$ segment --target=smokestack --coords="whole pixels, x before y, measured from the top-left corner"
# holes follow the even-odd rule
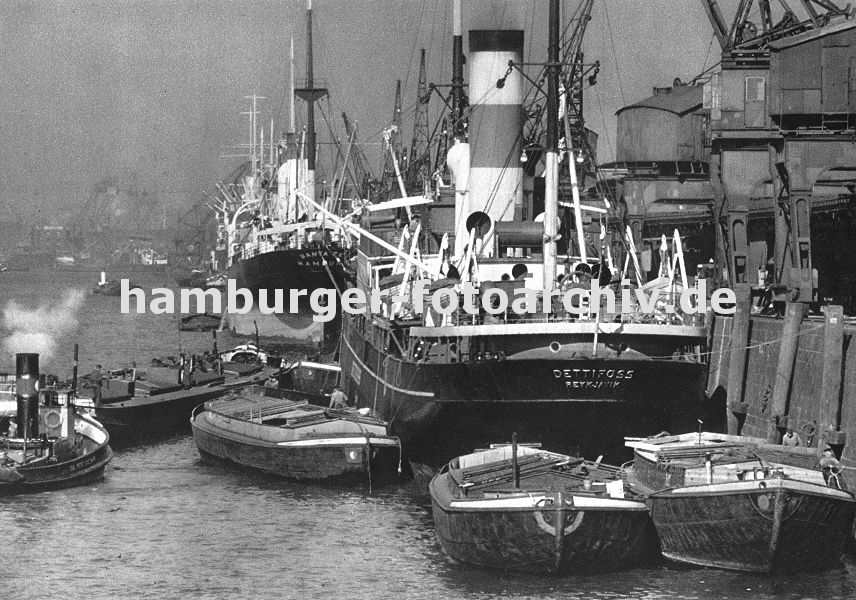
[[[465,223],[469,215],[478,211],[486,213],[495,221],[509,221],[522,216],[522,189],[523,169],[521,165],[523,116],[523,83],[521,73],[516,69],[509,70],[509,60],[519,65],[523,58],[524,32],[519,30],[470,30],[469,35],[469,86],[470,112],[468,121],[471,159],[468,187],[470,196],[456,217],[456,250],[459,255],[468,238]],[[493,242],[485,236],[483,255],[492,256]]]
[[[76,399],[77,394],[78,382],[79,353],[79,345],[75,342],[73,352],[73,369],[71,391],[71,397]]]
[[[39,355],[34,353],[17,353],[16,358],[16,388],[18,432],[25,439],[37,438],[39,434],[39,408],[38,403]]]

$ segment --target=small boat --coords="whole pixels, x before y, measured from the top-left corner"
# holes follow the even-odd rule
[[[621,469],[523,445],[499,445],[454,459],[429,483],[436,534],[447,555],[454,560],[497,569],[560,574],[621,569],[639,563],[656,552],[650,547],[653,539],[645,501],[629,493],[621,477]]]
[[[308,400],[312,404],[317,404],[325,407],[329,405],[331,393],[341,378],[341,368],[335,364],[304,360],[300,360],[289,364],[284,367],[279,376],[279,388],[292,390],[291,397]]]
[[[225,273],[216,273],[206,278],[205,287],[218,289],[225,290],[227,285],[227,277]]]
[[[219,356],[223,361],[233,363],[266,363],[268,359],[268,354],[263,350],[259,349],[258,345],[251,343],[245,343],[236,346],[230,350],[220,353]]]
[[[180,319],[179,330],[184,331],[193,331],[202,332],[217,331],[220,327],[221,321],[221,317],[207,313],[199,313],[186,316]]]
[[[175,280],[178,286],[182,288],[207,288],[207,275],[205,270],[194,268],[189,271],[179,270],[175,276]]]
[[[2,420],[7,422],[5,433],[0,439],[0,496],[50,490],[85,485],[101,480],[106,466],[114,455],[109,445],[109,436],[104,427],[89,415],[78,414],[73,403],[73,394],[68,391],[38,390],[38,354],[17,354],[17,377],[0,376],[0,384],[7,393],[9,386],[16,390],[16,407],[12,413],[3,401]]]
[[[827,483],[824,473],[818,467],[817,449],[772,445],[762,439],[703,432],[643,439],[629,438],[626,445],[634,450],[635,458],[632,468],[628,469],[628,481],[637,492],[647,494],[653,522],[660,540],[663,555],[672,560],[691,564],[743,571],[766,572],[813,571],[836,567],[852,528],[856,506],[853,494]]]
[[[198,449],[203,459],[228,463],[289,479],[325,481],[339,483],[365,482],[370,486],[398,479],[401,471],[401,451],[399,439],[387,434],[387,424],[363,410],[351,409],[327,409],[311,404],[305,399],[293,400],[289,390],[256,387],[238,391],[235,396],[205,403],[194,411],[191,424]]]
[[[92,294],[111,296],[117,297],[121,296],[121,280],[107,280],[105,272],[103,270],[100,275],[100,280],[92,287]],[[138,284],[129,282],[129,289],[142,288]]]
[[[98,419],[110,433],[115,448],[122,448],[162,438],[175,433],[187,432],[188,419],[194,408],[200,404],[223,396],[234,389],[265,382],[276,371],[261,364],[242,364],[222,363],[218,369],[208,368],[204,371],[183,358],[177,368],[152,367],[144,371],[125,371],[121,377],[105,377],[102,382],[100,403],[93,398],[78,400],[81,404],[86,403]]]

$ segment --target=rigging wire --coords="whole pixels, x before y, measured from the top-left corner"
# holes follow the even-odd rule
[[[414,60],[414,55],[418,44],[412,44],[405,78],[404,80],[403,89],[407,89],[409,81],[409,77],[411,72]],[[421,1],[419,19],[416,29],[416,34],[412,39],[418,40],[421,29],[427,3]]]
[[[606,141],[610,154],[615,158],[615,153],[611,138],[608,129],[605,115],[603,99],[598,88],[595,92],[598,102],[599,111],[601,118],[603,136]]]
[[[702,74],[706,72],[707,68],[707,62],[710,56],[711,50],[714,42],[716,38],[714,34],[711,34],[711,38],[703,64],[702,70]]]
[[[603,4],[606,17],[606,22],[609,34],[616,71],[617,79],[622,100],[622,105],[627,105],[623,88],[620,67],[617,58],[617,54],[615,46],[614,38],[611,26],[611,22],[609,14],[608,4],[608,0],[604,0]]]

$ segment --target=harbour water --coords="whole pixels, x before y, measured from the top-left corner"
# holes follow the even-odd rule
[[[414,483],[377,490],[340,490],[278,481],[201,463],[190,434],[116,453],[102,483],[83,488],[0,499],[0,530],[3,565],[2,597],[11,598],[393,598],[683,598],[856,598],[856,558],[847,555],[843,566],[821,574],[766,576],[659,564],[624,572],[560,578],[527,576],[488,571],[452,563],[435,541],[426,484]],[[97,273],[0,273],[0,301],[4,331],[0,370],[13,370],[11,341],[16,322],[37,326],[44,318],[67,326],[55,340],[56,355],[43,359],[42,370],[66,377],[70,374],[72,343],[80,342],[81,370],[85,373],[98,361],[108,369],[136,362],[142,368],[152,357],[210,348],[210,333],[178,333],[174,315],[121,315],[118,298],[88,295]],[[56,310],[75,288],[84,291],[78,307],[68,303],[66,315]],[[134,276],[143,285],[169,284],[166,280]],[[17,339],[46,342],[19,328]],[[218,340],[222,349],[237,341],[224,334]],[[21,310],[8,310],[13,299]],[[42,305],[43,312],[25,313]]]

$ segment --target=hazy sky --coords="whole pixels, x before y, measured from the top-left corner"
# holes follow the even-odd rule
[[[241,162],[229,146],[247,140],[247,96],[255,92],[269,99],[260,103],[263,123],[275,119],[277,133],[287,127],[288,36],[294,34],[299,78],[303,78],[304,0],[108,0],[100,1],[4,0],[0,5],[0,67],[3,89],[0,99],[0,197],[20,214],[32,214],[33,205],[52,216],[79,211],[97,183],[106,179],[131,181],[178,204],[194,202]],[[450,0],[315,0],[316,76],[325,79],[332,97],[322,108],[340,132],[342,109],[359,123],[359,137],[377,170],[381,131],[391,118],[395,79],[403,79],[405,110],[414,105],[420,47],[428,47],[429,81],[447,82],[450,74],[451,8]],[[610,159],[615,136],[615,110],[650,95],[652,87],[670,85],[675,76],[688,80],[719,59],[701,0],[596,0],[585,43],[587,59],[602,61],[599,83],[586,96],[588,125],[601,134],[601,159]],[[522,28],[527,30],[526,60],[545,59],[546,0],[464,0],[464,28]],[[720,1],[729,20],[736,2]],[[322,142],[329,140],[323,118],[319,115]],[[405,140],[411,137],[405,112]],[[566,11],[577,1],[562,2]],[[326,146],[321,160],[330,156]]]

